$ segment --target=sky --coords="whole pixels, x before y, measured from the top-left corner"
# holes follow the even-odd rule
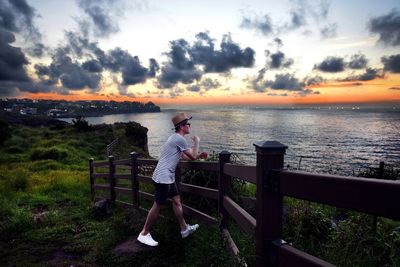
[[[360,0],[318,0],[260,1],[250,0],[210,1],[92,0],[0,0],[0,98],[13,98],[84,100],[151,101],[162,106],[181,104],[215,104],[272,105],[362,103],[400,103],[400,2],[396,0],[364,1]]]

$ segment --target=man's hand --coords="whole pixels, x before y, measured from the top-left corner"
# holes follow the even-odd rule
[[[203,152],[199,154],[198,158],[201,159],[207,159],[208,157],[208,153],[207,152]]]

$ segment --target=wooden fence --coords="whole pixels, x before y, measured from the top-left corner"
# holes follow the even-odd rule
[[[255,237],[256,247],[256,266],[331,266],[333,265],[297,249],[286,243],[282,238],[282,223],[283,197],[287,196],[362,212],[393,219],[400,220],[400,210],[398,206],[400,198],[400,182],[366,178],[315,174],[297,171],[283,170],[284,156],[287,147],[276,141],[267,141],[254,144],[257,157],[256,166],[240,165],[230,163],[230,152],[224,151],[219,154],[219,162],[180,162],[176,172],[176,178],[180,191],[213,199],[218,201],[218,208],[221,216],[220,220],[184,204],[184,213],[205,223],[212,226],[219,226],[227,239],[230,250],[234,255],[238,255],[239,250],[230,236],[228,229],[229,218],[233,219],[243,231]],[[96,189],[109,191],[109,198],[111,202],[140,208],[140,199],[153,200],[153,195],[140,190],[140,183],[152,183],[151,177],[141,174],[139,170],[144,166],[155,166],[158,161],[149,159],[140,159],[136,153],[130,153],[130,159],[115,160],[111,155],[108,161],[98,162],[90,161],[90,186],[93,199]],[[228,194],[232,177],[241,179],[256,185],[256,218],[253,217],[230,198]],[[196,170],[204,170],[218,173],[218,189],[214,189],[183,183],[180,178],[183,169]],[[116,199],[116,192],[132,196],[132,203]],[[119,174],[115,172],[118,165],[128,166],[131,174]],[[132,187],[128,188],[118,186],[119,179],[130,179]],[[97,167],[109,167],[108,173],[94,173]],[[96,178],[107,178],[109,184],[95,184]]]

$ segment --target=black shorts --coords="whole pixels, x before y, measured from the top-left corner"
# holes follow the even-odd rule
[[[175,196],[179,195],[178,189],[175,182],[171,184],[164,184],[153,182],[155,189],[155,202],[158,204],[163,205],[166,203],[167,199],[168,198],[172,198]]]

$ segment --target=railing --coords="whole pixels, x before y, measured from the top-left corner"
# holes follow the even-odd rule
[[[115,138],[117,139],[114,139],[111,143],[107,145],[106,150],[107,156],[111,156],[113,153],[114,148],[117,146],[118,146],[119,142],[119,138]]]
[[[304,172],[283,170],[284,156],[287,147],[276,141],[268,141],[255,144],[257,156],[256,166],[230,164],[230,153],[225,151],[219,153],[219,162],[180,162],[176,171],[176,179],[180,191],[213,199],[218,201],[218,209],[221,216],[220,220],[184,204],[183,208],[185,213],[211,226],[219,226],[227,240],[228,247],[233,255],[238,255],[239,251],[228,230],[228,224],[229,218],[233,218],[243,231],[255,237],[256,245],[256,266],[331,266],[333,265],[297,249],[286,243],[282,238],[282,224],[283,196],[289,196],[295,198],[316,202],[368,213],[379,216],[400,220],[400,210],[398,206],[400,198],[400,183],[396,181],[314,174]],[[139,170],[144,166],[156,166],[157,160],[139,159],[137,153],[131,153],[130,159],[116,160],[111,155],[108,161],[98,162],[90,161],[90,185],[92,197],[96,198],[95,190],[109,190],[109,198],[111,202],[122,204],[130,207],[134,206],[140,209],[140,199],[153,200],[153,195],[140,190],[140,183],[152,183],[151,177],[140,174]],[[242,179],[250,183],[256,184],[256,218],[253,217],[230,198],[228,194],[232,177]],[[197,170],[204,170],[218,173],[219,178],[218,189],[214,189],[187,184],[180,181],[182,169]],[[116,200],[116,192],[132,196],[132,203]],[[120,165],[129,166],[131,174],[116,174],[116,167]],[[129,179],[131,183],[131,188],[118,187],[119,179]],[[109,167],[108,173],[94,173],[96,167]],[[109,184],[95,184],[96,178],[108,178]]]

